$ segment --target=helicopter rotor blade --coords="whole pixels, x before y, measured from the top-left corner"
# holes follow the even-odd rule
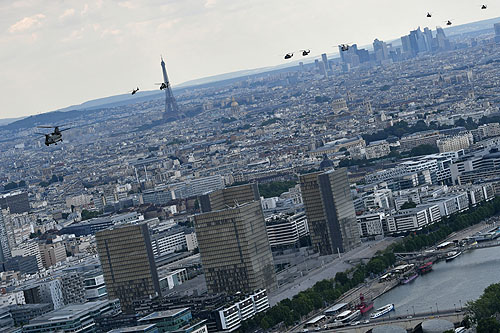
[[[42,125],[36,127],[38,128],[50,128],[61,127],[66,126],[71,124],[69,123],[65,124],[53,125],[52,126],[48,125]]]
[[[72,128],[64,128],[66,129],[61,129],[59,130],[60,132],[65,131],[70,129]]]

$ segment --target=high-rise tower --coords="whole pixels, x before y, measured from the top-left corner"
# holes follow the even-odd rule
[[[495,37],[494,39],[495,43],[500,43],[500,23],[495,23],[494,25]]]
[[[356,217],[346,169],[343,168],[335,170],[331,170],[326,172],[316,172],[300,176],[300,185],[313,246],[319,251],[321,255],[326,255],[338,252],[346,252],[360,245],[360,241],[359,230],[356,221]]]
[[[195,226],[206,283],[209,293],[217,293],[221,292],[234,293],[241,292],[250,293],[260,289],[273,290],[276,286],[276,280],[273,261],[258,189],[256,184],[246,184],[212,192],[206,195],[200,196],[200,203],[203,213],[195,216]]]
[[[11,253],[8,238],[6,224],[7,221],[4,220],[2,210],[0,207],[0,259],[3,263],[4,262],[9,258],[11,257]]]
[[[164,60],[161,57],[161,63],[163,78],[163,82],[166,87],[164,88],[165,94],[165,112],[163,116],[165,121],[178,119],[180,116],[179,108],[172,92],[168,77]]]
[[[133,312],[133,301],[141,298],[154,297],[160,294],[160,289],[157,271],[148,228],[147,223],[119,226],[96,232],[97,250],[101,263],[108,296],[110,299],[119,298],[122,310],[127,313]]]

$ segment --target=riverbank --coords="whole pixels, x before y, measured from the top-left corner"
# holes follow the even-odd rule
[[[395,304],[396,310],[395,315],[406,315],[421,312],[429,312],[448,309],[460,309],[466,306],[467,302],[478,298],[487,286],[500,281],[500,247],[492,247],[465,252],[454,260],[448,262],[442,261],[434,265],[432,271],[419,277],[409,284],[401,286],[383,294],[375,300],[375,307],[382,306],[389,303]]]
[[[387,281],[379,281],[378,277],[374,278],[359,286],[350,290],[337,299],[335,303],[343,303],[358,304],[360,292],[364,295],[366,299],[374,301],[375,308],[391,303],[396,304],[399,309],[398,301],[388,301],[386,295],[390,295],[399,290],[403,290],[415,284],[420,285],[422,281],[430,281],[434,275],[433,272],[420,276],[414,281],[406,285],[399,285],[399,279],[395,279]],[[492,226],[490,222],[494,221],[498,221],[498,217],[493,217],[455,233],[450,234],[446,239],[438,242],[458,240],[468,237],[480,231],[490,229]],[[465,296],[463,303],[460,297],[453,303],[449,304],[443,308],[453,308],[453,304],[460,307],[465,306]],[[307,318],[304,322],[322,313],[327,308],[323,308]],[[423,312],[428,312],[433,309],[424,305],[420,311]],[[406,311],[408,315],[414,308],[404,307],[400,311]],[[294,326],[290,332],[296,331],[300,328],[302,324]],[[463,255],[451,262],[452,263],[456,261],[460,263],[460,259]],[[439,309],[439,302],[434,308]],[[451,265],[443,261],[442,264]],[[456,272],[457,276],[460,276],[460,273]],[[441,295],[444,300],[446,296]],[[500,248],[496,248],[499,252]],[[497,275],[500,276],[500,271]],[[500,270],[500,265],[496,265],[498,266]],[[435,246],[434,244],[431,248]]]
[[[371,257],[363,258],[362,263],[345,272],[338,272],[334,277],[327,278],[317,282],[313,286],[299,293],[296,297],[283,299],[264,313],[257,315],[254,320],[247,323],[249,328],[253,328],[256,322],[263,329],[295,325],[299,322],[303,322],[303,318],[308,317],[313,313],[324,311],[325,305],[338,303],[340,298],[352,289],[362,285],[367,285],[367,279],[378,277],[397,263],[396,253],[413,253],[434,246],[455,233],[460,234],[494,216],[500,214],[500,197],[495,197],[494,199],[471,208],[466,212],[455,214],[441,219],[441,222],[427,225],[419,230],[397,239],[395,243]],[[404,271],[403,268],[398,275]]]

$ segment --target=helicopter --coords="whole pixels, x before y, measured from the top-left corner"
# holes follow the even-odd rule
[[[160,85],[160,88],[158,89],[163,90],[167,88],[167,83],[163,82],[164,83],[155,83],[156,85]]]
[[[284,57],[284,59],[289,59],[293,57],[293,53],[287,53]]]
[[[431,18],[432,16],[432,15],[429,11],[426,16],[426,17]]]
[[[450,21],[449,19],[446,23],[446,25],[450,26],[451,25],[452,25],[451,19]]]
[[[70,129],[71,128],[60,129],[58,128],[65,125],[59,125],[57,126],[37,126],[37,128],[54,128],[54,131],[51,133],[37,133],[35,134],[44,135],[45,137],[45,145],[48,146],[52,144],[58,145],[57,144],[57,142],[61,142],[63,141],[62,136],[62,132]]]
[[[487,5],[484,4],[481,6],[481,9],[484,9],[482,10],[487,9]]]
[[[341,50],[341,51],[345,52],[343,51],[348,51],[350,47],[348,44],[340,44],[339,47]]]
[[[132,95],[133,95],[139,91],[139,90],[138,86],[137,88],[132,90],[133,91],[130,91]]]
[[[309,55],[310,51],[309,49],[307,50],[299,50],[302,52],[302,56],[306,56]]]

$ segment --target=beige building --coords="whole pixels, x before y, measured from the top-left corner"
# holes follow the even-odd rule
[[[55,265],[60,262],[65,261],[67,257],[66,252],[66,248],[62,242],[57,242],[49,244],[39,243],[39,248],[43,267],[48,268]]]
[[[349,111],[345,98],[339,95],[336,95],[332,100],[330,103],[332,110],[335,113],[333,114],[338,114],[342,112],[347,112]]]
[[[195,225],[197,238],[207,285],[209,293],[217,293],[222,292],[235,293],[240,292],[249,293],[261,289],[271,290],[275,288],[276,281],[273,261],[257,187],[254,183],[229,188],[206,195],[201,207],[205,213],[195,216]]]
[[[403,151],[409,151],[413,148],[424,144],[436,146],[436,141],[440,138],[439,131],[423,131],[425,132],[420,132],[412,134],[405,136],[400,139],[400,149]]]
[[[158,276],[150,239],[149,229],[146,223],[141,224],[127,225],[103,230],[96,233],[97,249],[100,259],[108,295],[110,299],[119,298],[122,310],[127,313],[133,312],[133,301],[137,299],[149,297],[154,297],[160,294],[160,288]]]
[[[365,153],[366,159],[372,159],[384,157],[390,153],[390,147],[388,142],[384,140],[380,140],[378,141],[372,142],[367,146],[363,149],[365,149]]]
[[[473,137],[471,133],[465,133],[467,134],[458,135],[438,140],[436,142],[440,153],[458,151],[463,149],[467,149],[473,142]]]
[[[71,206],[78,207],[88,205],[89,205],[92,200],[92,195],[81,194],[81,195],[69,197],[66,197],[66,205],[69,209]]]
[[[476,130],[472,131],[474,132],[475,139],[476,138],[476,136],[478,141],[490,137],[500,136],[500,124],[498,123],[488,123],[490,124],[486,124],[479,126]]]

